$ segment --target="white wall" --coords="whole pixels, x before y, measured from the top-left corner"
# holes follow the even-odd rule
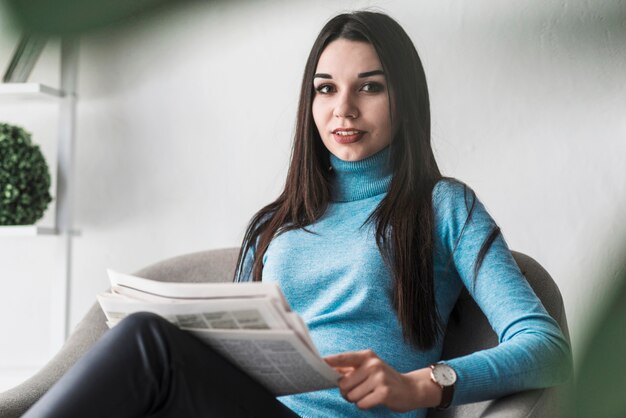
[[[166,257],[205,249],[238,245],[249,216],[279,193],[286,173],[300,80],[308,50],[324,22],[339,11],[372,5],[393,15],[412,36],[424,63],[431,91],[434,147],[444,173],[464,180],[475,189],[503,230],[511,247],[534,257],[546,267],[562,290],[575,349],[581,345],[589,318],[608,290],[624,253],[626,194],[626,49],[626,3],[618,1],[528,1],[517,4],[486,0],[464,3],[456,1],[331,1],[303,2],[274,0],[193,5],[131,25],[100,31],[86,36],[81,43],[78,117],[76,223],[83,233],[74,243],[72,323],[76,323],[94,301],[94,294],[107,287],[105,268],[110,267],[129,272]],[[58,244],[56,238],[0,239],[0,325],[3,335],[0,351],[0,370],[37,367],[51,355],[48,312]],[[0,106],[0,121],[11,118],[42,133],[35,138],[54,157],[54,135],[45,134],[45,123],[55,123],[50,110]],[[56,77],[56,65],[51,52],[34,74],[44,79]],[[0,59],[7,61],[15,41],[2,35]]]

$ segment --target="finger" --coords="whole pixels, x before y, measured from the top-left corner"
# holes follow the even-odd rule
[[[371,350],[362,350],[364,351],[348,352],[342,353],[325,357],[324,358],[327,364],[333,367],[357,367],[361,365],[364,361],[370,358],[377,357]]]
[[[341,393],[343,397],[350,401],[354,401],[354,399],[348,399],[347,394],[355,388],[363,383],[368,379],[369,375],[366,370],[362,367],[353,369],[353,370],[347,373],[338,381],[338,385]]]
[[[378,357],[373,359],[369,359],[365,361],[358,367],[353,369],[353,371],[345,374],[339,382],[339,386],[343,393],[347,393],[366,380],[372,375],[383,371],[384,363]]]
[[[387,395],[388,388],[377,388],[370,392],[363,397],[358,401],[356,402],[356,406],[362,409],[369,409],[382,404]]]
[[[354,371],[354,367],[334,367],[335,370],[339,373],[343,375],[347,375],[346,374],[351,372]]]
[[[339,354],[324,357],[325,362],[333,367],[358,367],[366,358],[359,352],[347,352]]]
[[[368,376],[368,378],[361,382],[357,385],[350,389],[345,396],[345,399],[353,403],[357,403],[376,390],[378,386],[375,381],[377,381],[372,376]]]

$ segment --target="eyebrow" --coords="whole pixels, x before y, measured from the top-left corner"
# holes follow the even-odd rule
[[[364,78],[377,75],[383,75],[384,77],[384,72],[381,70],[372,70],[374,71],[370,71],[361,73],[358,74],[358,78]]]
[[[381,70],[373,70],[365,72],[357,74],[358,78],[364,78],[377,75],[384,75],[384,72]],[[316,73],[313,78],[333,79],[331,75],[326,73]]]

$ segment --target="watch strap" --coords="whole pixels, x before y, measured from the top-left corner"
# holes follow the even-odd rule
[[[441,402],[437,407],[437,409],[447,409],[450,405],[452,401],[454,392],[454,386],[443,386],[439,385],[442,387],[442,395]]]
[[[436,384],[442,389],[442,395],[440,403],[436,408],[441,410],[443,409],[447,409],[450,405],[453,399],[454,391],[454,384],[450,385],[444,385],[437,381],[432,372],[431,373],[431,380]],[[433,364],[430,367],[432,371],[438,364]]]

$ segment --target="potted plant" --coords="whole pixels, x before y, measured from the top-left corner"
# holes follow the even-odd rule
[[[42,217],[52,199],[49,192],[51,181],[48,165],[38,145],[32,143],[31,134],[20,127],[0,122],[0,225],[28,225],[33,224]]]

